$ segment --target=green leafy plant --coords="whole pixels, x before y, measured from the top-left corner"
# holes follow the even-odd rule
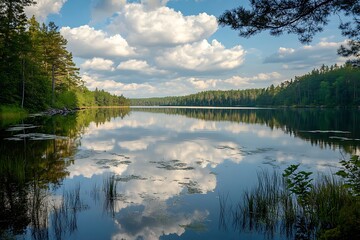
[[[296,164],[298,165],[291,165],[287,168],[285,170],[283,174],[283,176],[285,179],[288,188],[290,192],[296,195],[301,206],[305,206],[308,205],[309,195],[312,187],[311,183],[313,179],[310,179],[310,174],[311,176],[312,172],[299,171],[298,169],[300,165],[301,164]]]
[[[339,176],[343,177],[345,180],[345,186],[348,187],[351,193],[356,196],[360,196],[360,156],[356,155],[354,155],[348,160],[343,160],[339,162],[342,164],[343,168],[336,173]]]

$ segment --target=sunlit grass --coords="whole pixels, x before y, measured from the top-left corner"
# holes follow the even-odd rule
[[[12,106],[0,106],[0,128],[2,128],[11,124],[13,124],[17,123],[28,116],[28,112],[25,110],[18,107]]]

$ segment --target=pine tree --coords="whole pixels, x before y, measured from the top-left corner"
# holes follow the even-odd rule
[[[27,45],[28,40],[26,34],[25,35],[27,19],[24,11],[24,7],[35,3],[31,0],[0,0],[0,87],[1,91],[0,98],[0,103],[19,104],[21,99],[23,101],[25,86],[25,55],[28,50]]]

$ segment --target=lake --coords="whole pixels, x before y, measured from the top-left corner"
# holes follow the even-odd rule
[[[239,227],[233,216],[234,210],[241,200],[244,191],[254,186],[258,182],[257,173],[264,171],[276,171],[280,173],[291,164],[299,164],[302,169],[313,172],[314,179],[320,174],[332,174],[338,170],[340,160],[355,154],[360,154],[360,110],[319,109],[266,109],[244,108],[136,108],[118,109],[89,109],[65,116],[32,116],[20,122],[12,124],[1,122],[0,141],[0,239],[76,239],[284,239],[284,234],[280,226],[269,235],[263,228],[250,230]]]

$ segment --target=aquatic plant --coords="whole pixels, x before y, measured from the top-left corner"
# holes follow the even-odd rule
[[[56,205],[56,204],[52,206],[51,217],[51,226],[53,230],[55,240],[56,239],[64,239],[64,236],[70,235],[77,230],[77,213],[87,209],[89,207],[83,203],[80,197],[80,183],[72,190],[64,191],[61,200],[60,204]]]
[[[104,189],[106,199],[112,200],[116,198],[117,194],[117,182],[114,175],[110,175],[104,179],[103,184],[103,191]]]
[[[38,183],[34,181],[32,185],[32,193],[30,197],[30,210],[29,208],[31,223],[31,230],[30,228],[32,238],[41,240],[44,239],[49,239],[49,223],[48,218],[50,210],[49,205],[49,193],[46,189],[39,187]]]
[[[113,216],[114,216],[115,212],[115,206],[116,200],[118,196],[117,191],[117,183],[118,183],[115,177],[115,175],[108,175],[108,176],[104,178],[103,185],[103,190],[105,194],[104,207],[105,210]]]
[[[222,229],[227,230],[227,209],[227,203],[229,196],[229,194],[225,195],[227,196],[223,195],[219,195],[219,202],[220,206],[219,213],[219,228]]]
[[[345,185],[351,192],[353,194],[357,196],[360,196],[360,156],[358,155],[353,155],[349,160],[345,160],[344,157],[340,162],[343,166],[341,170],[339,170],[336,174],[344,178],[345,180]]]
[[[312,178],[311,180],[309,176],[313,173],[311,172],[299,171],[298,169],[300,165],[300,164],[296,165],[291,165],[287,168],[285,169],[283,174],[282,175],[284,178],[286,182],[286,186],[287,188],[291,193],[296,195],[298,199],[298,202],[305,208],[308,204],[309,198],[309,194],[311,190],[312,186],[311,183],[313,179]]]
[[[312,173],[299,170],[299,165],[290,165],[281,176],[276,170],[272,173],[264,171],[258,173],[258,182],[256,186],[248,190],[244,191],[242,199],[235,205],[229,207],[232,211],[233,226],[236,230],[243,231],[252,231],[263,232],[268,238],[272,238],[277,234],[281,234],[285,236],[289,239],[354,239],[360,237],[360,205],[359,198],[350,191],[343,180],[334,175],[320,175],[315,181],[309,177]],[[225,211],[228,198],[223,196],[219,199],[220,207],[219,226],[224,229],[227,225]]]
[[[257,231],[266,233],[267,236],[271,238],[279,229],[279,227],[290,234],[292,225],[287,223],[293,222],[296,210],[294,200],[285,185],[285,181],[277,171],[270,173],[266,171],[262,171],[257,173],[258,182],[257,186],[251,189],[245,190],[243,196],[242,201],[239,202],[232,211],[233,219],[233,225],[237,230]]]

